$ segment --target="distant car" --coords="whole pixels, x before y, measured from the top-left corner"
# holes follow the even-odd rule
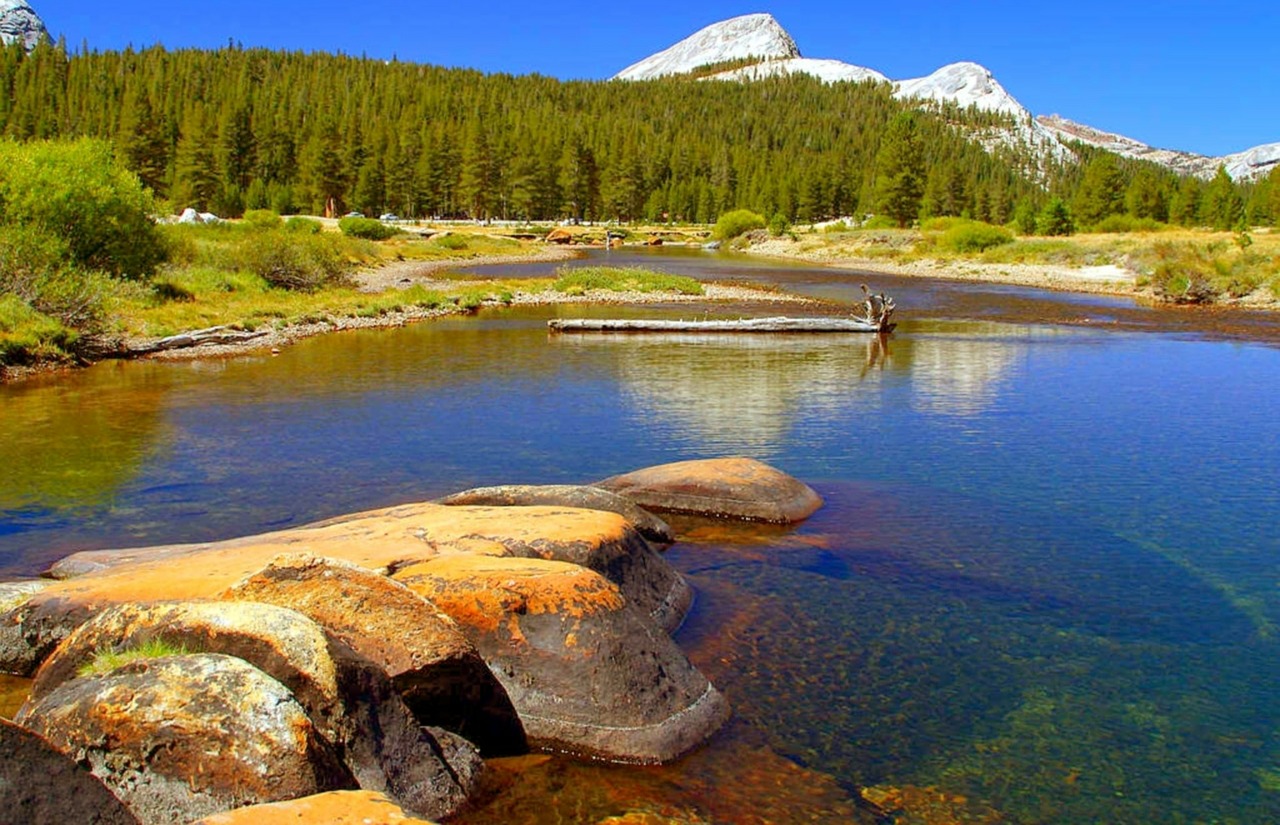
[[[381,215],[379,219],[383,221],[397,221],[401,219],[395,214],[387,212]]]
[[[343,217],[354,218],[361,218],[365,216],[362,213],[357,211],[352,211],[348,213]]]

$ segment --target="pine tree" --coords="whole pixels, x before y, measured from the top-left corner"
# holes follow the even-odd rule
[[[156,192],[163,195],[167,189],[169,145],[164,133],[162,124],[153,112],[148,95],[143,91],[136,91],[126,97],[122,110],[118,141],[125,165],[137,174],[144,184]]]
[[[1203,184],[1193,176],[1186,176],[1181,181],[1170,202],[1169,215],[1171,221],[1182,226],[1193,226],[1198,223]]]
[[[175,154],[174,180],[172,187],[172,199],[179,208],[191,207],[201,211],[213,209],[221,190],[221,185],[213,140],[209,132],[200,126],[197,118],[191,117],[189,129],[179,140]]]
[[[1073,212],[1080,223],[1087,227],[1096,225],[1109,216],[1122,213],[1125,208],[1125,184],[1124,177],[1117,164],[1116,156],[1109,153],[1099,153],[1088,163],[1080,186],[1073,201]]]
[[[1227,230],[1236,227],[1243,213],[1243,202],[1236,190],[1234,183],[1227,173],[1225,167],[1220,165],[1213,179],[1206,188],[1200,210],[1201,219],[1216,229]]]
[[[1070,211],[1065,202],[1060,198],[1053,198],[1040,213],[1037,220],[1037,230],[1039,234],[1050,236],[1061,236],[1074,234],[1075,224]]]
[[[890,123],[875,159],[874,203],[876,211],[895,220],[899,226],[904,227],[911,223],[919,213],[923,191],[923,160],[917,137],[916,115],[912,112],[904,112],[897,115]]]
[[[1169,207],[1161,180],[1153,170],[1145,167],[1136,173],[1130,183],[1125,194],[1125,201],[1128,213],[1138,218],[1146,218],[1163,222],[1169,220]]]

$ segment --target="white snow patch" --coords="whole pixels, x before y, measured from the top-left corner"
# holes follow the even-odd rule
[[[800,51],[791,37],[770,14],[749,14],[710,25],[667,49],[628,67],[617,74],[614,79],[631,80],[651,79],[667,75],[685,73],[705,65],[754,57],[762,59],[782,59],[800,57]]]

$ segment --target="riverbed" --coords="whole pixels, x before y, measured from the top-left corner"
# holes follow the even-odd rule
[[[493,483],[578,483],[665,461],[733,454],[754,455],[812,484],[828,504],[796,529],[692,523],[668,555],[698,589],[698,604],[678,640],[735,706],[735,721],[701,753],[667,769],[617,768],[537,756],[496,766],[500,787],[470,822],[595,822],[641,809],[697,821],[829,821],[849,821],[865,788],[934,788],[977,820],[995,810],[1012,822],[1280,821],[1280,545],[1272,527],[1280,518],[1280,440],[1273,436],[1280,399],[1280,318],[1246,311],[1191,312],[1145,307],[1125,298],[856,273],[687,251],[595,253],[583,263],[643,264],[706,279],[735,280],[853,304],[863,282],[898,299],[900,326],[892,336],[548,335],[549,316],[720,317],[779,313],[768,305],[510,308],[390,330],[351,331],[308,339],[278,353],[176,363],[116,362],[0,388],[0,443],[8,465],[0,481],[0,576],[27,576],[74,549],[204,540],[253,533]],[[467,277],[534,275],[549,264],[468,269]]]

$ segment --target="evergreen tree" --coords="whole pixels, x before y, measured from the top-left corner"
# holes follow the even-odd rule
[[[1193,226],[1198,223],[1202,190],[1202,182],[1193,176],[1186,176],[1180,182],[1177,190],[1171,199],[1169,210],[1170,221],[1183,226]]]
[[[183,134],[178,143],[175,154],[174,180],[171,191],[173,200],[179,208],[192,207],[202,212],[213,209],[221,190],[221,184],[214,144],[209,132],[202,128],[196,121],[192,120],[190,131]]]
[[[1243,202],[1236,190],[1234,183],[1226,172],[1225,167],[1220,165],[1213,179],[1206,188],[1200,209],[1201,220],[1218,230],[1226,230],[1235,228],[1243,214]]]
[[[1073,200],[1073,211],[1077,220],[1086,227],[1093,226],[1109,216],[1122,213],[1125,209],[1125,179],[1118,166],[1116,156],[1109,153],[1099,153],[1093,157],[1086,168],[1081,184]]]
[[[1037,219],[1037,230],[1039,234],[1050,236],[1062,236],[1074,234],[1075,229],[1075,223],[1070,211],[1065,202],[1060,198],[1052,198],[1040,213]]]
[[[1162,182],[1155,172],[1148,168],[1142,168],[1134,176],[1125,193],[1125,202],[1128,213],[1138,218],[1147,218],[1163,222],[1169,220],[1169,207]]]
[[[169,152],[169,145],[163,130],[163,125],[154,113],[146,91],[138,90],[126,97],[122,110],[118,142],[124,162],[128,168],[136,173],[145,185],[160,194],[165,194],[167,187]]]
[[[923,192],[923,160],[917,136],[916,116],[914,112],[901,112],[890,122],[875,158],[874,202],[877,213],[891,217],[902,228],[913,222],[919,213]]]

